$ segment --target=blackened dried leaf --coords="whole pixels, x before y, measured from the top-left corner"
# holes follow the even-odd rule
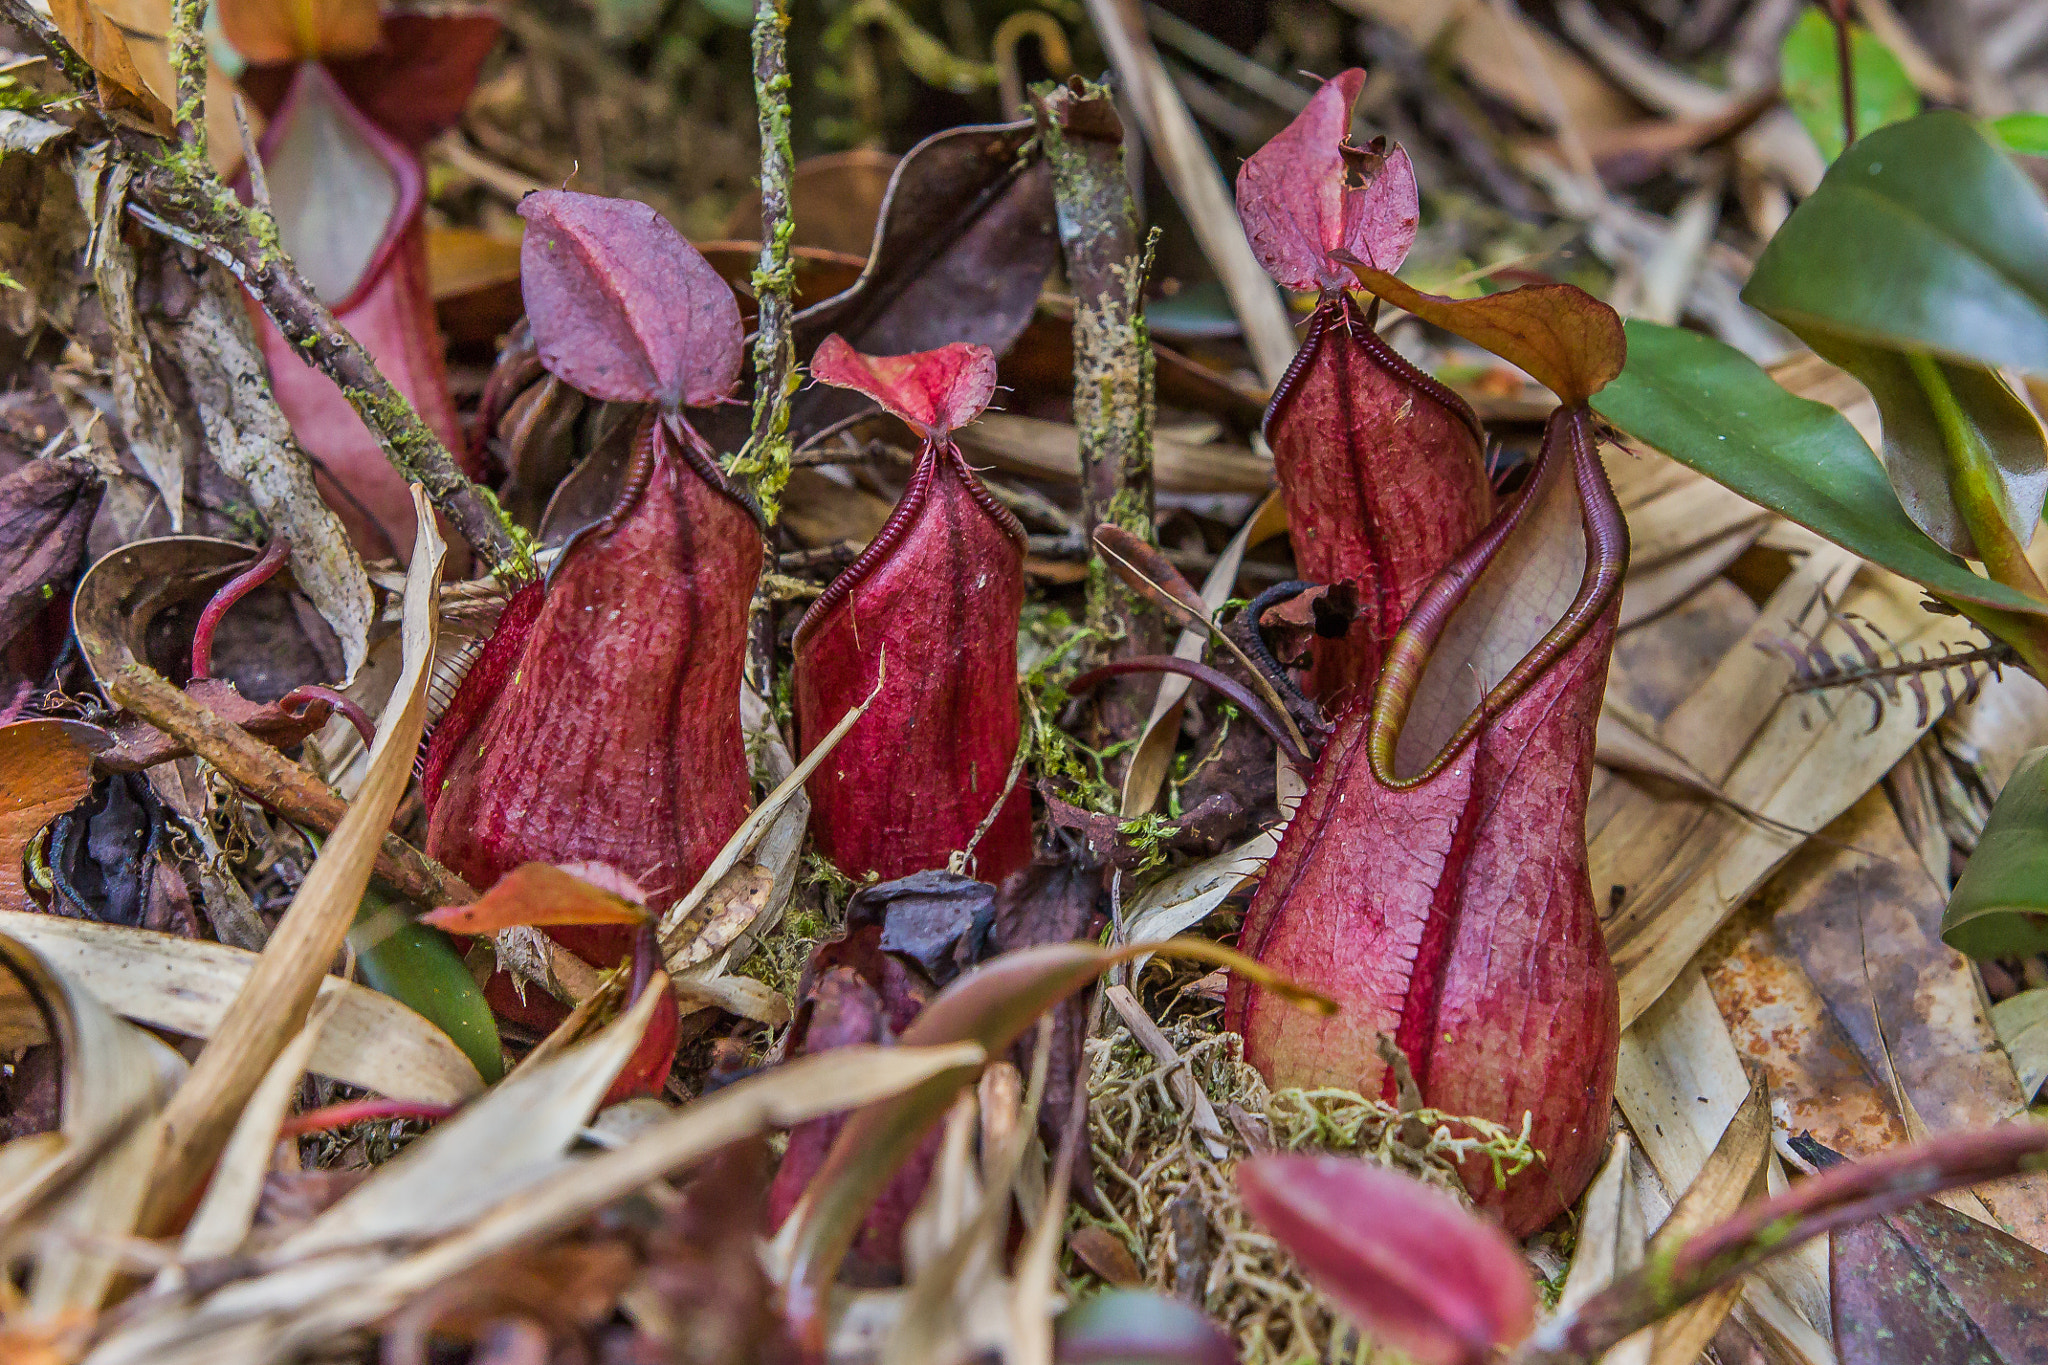
[[[1102,874],[1071,857],[1042,856],[1006,879],[997,895],[991,940],[996,953],[1094,938],[1101,923]],[[1076,1088],[1084,1082],[1084,1047],[1093,1005],[1087,992],[1062,1001],[1052,1009],[1053,1031],[1048,1044],[1048,1068],[1037,1128],[1047,1151],[1057,1151],[1067,1115],[1071,1112]],[[1072,1181],[1078,1197],[1087,1198],[1093,1189],[1092,1161],[1085,1145],[1079,1150]],[[1012,1048],[1012,1057],[1023,1074],[1031,1074],[1033,1041],[1026,1040]]]
[[[60,597],[82,570],[87,534],[104,485],[91,466],[79,461],[50,459],[30,462],[0,480],[0,649],[4,649],[49,603]]]
[[[526,196],[518,209],[528,224],[522,248],[522,286],[542,362],[550,371],[591,397],[623,402],[658,402],[669,408],[711,404],[730,394],[739,377],[742,336],[737,302],[729,286],[673,226],[644,203],[565,191],[545,191]]]
[[[860,889],[848,902],[846,913],[849,928],[872,921],[881,924],[880,948],[915,961],[934,985],[943,987],[983,957],[996,912],[996,888],[990,884],[943,870],[930,870]]]

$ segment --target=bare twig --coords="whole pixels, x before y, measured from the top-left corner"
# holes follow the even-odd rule
[[[206,0],[176,0],[170,46],[177,87],[178,143],[168,156],[160,139],[108,120],[114,147],[134,167],[129,212],[146,226],[219,262],[235,276],[305,359],[335,382],[380,442],[393,465],[408,481],[422,483],[433,503],[492,570],[508,581],[527,580],[535,574],[528,548],[488,492],[476,486],[411,404],[383,375],[362,345],[336,321],[280,245],[276,224],[267,213],[243,205],[206,161],[204,131],[205,45],[202,31]],[[49,21],[23,0],[0,0],[0,16],[50,49],[81,92],[97,92],[95,74]]]
[[[1125,171],[1122,128],[1110,89],[1077,77],[1065,84],[1044,84],[1032,91],[1040,138],[1053,174],[1055,200],[1068,279],[1075,294],[1073,406],[1081,471],[1083,536],[1090,539],[1099,525],[1113,525],[1150,544],[1155,536],[1152,431],[1155,408],[1154,357],[1143,315],[1143,286],[1151,251],[1139,247],[1137,213]],[[1116,657],[1157,652],[1163,637],[1163,622],[1097,558],[1091,561],[1088,589],[1089,623],[1112,642]],[[1142,723],[1142,713],[1133,711],[1131,726]]]
[[[347,811],[348,804],[302,767],[203,706],[146,665],[134,664],[123,669],[107,683],[110,699],[177,740],[220,771],[255,800],[294,821],[330,834]],[[386,834],[375,868],[377,877],[409,900],[426,907],[471,903],[478,894],[453,873],[394,835]]]
[[[788,478],[792,452],[789,434],[790,399],[798,379],[793,328],[795,276],[789,253],[794,226],[791,210],[792,156],[786,38],[789,22],[787,0],[757,0],[753,32],[754,78],[761,156],[761,252],[751,280],[758,304],[754,351],[755,393],[750,440],[731,471],[751,476],[755,493],[772,524],[777,510],[776,498]]]

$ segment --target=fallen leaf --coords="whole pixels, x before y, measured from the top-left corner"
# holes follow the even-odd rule
[[[106,744],[104,733],[78,722],[38,719],[0,726],[0,910],[28,910],[34,907],[23,879],[23,853],[47,824],[85,798],[92,788],[92,755]]]
[[[519,865],[496,882],[476,901],[467,905],[442,906],[420,917],[419,922],[452,933],[473,935],[492,934],[512,926],[605,925],[634,925],[646,920],[648,911],[615,890],[602,887],[562,866],[536,862]]]

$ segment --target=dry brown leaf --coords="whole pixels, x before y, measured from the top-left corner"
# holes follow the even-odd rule
[[[985,413],[976,423],[956,434],[959,446],[978,462],[985,460],[1001,469],[1035,478],[1073,480],[1079,477],[1078,435],[1072,424],[1003,413]],[[1155,434],[1153,446],[1154,485],[1163,491],[1265,494],[1274,481],[1273,461],[1244,446],[1220,442],[1199,445]]]
[[[1923,717],[1910,697],[1882,709],[1873,728],[1870,702],[1811,694],[1784,695],[1791,666],[1756,645],[1821,629],[1821,644],[1837,653],[1851,650],[1839,626],[1825,624],[1823,593],[1909,651],[1924,646],[1936,655],[1969,644],[1974,634],[1964,623],[1924,612],[1921,592],[1893,576],[1865,568],[1844,552],[1814,552],[1778,589],[1751,630],[1662,725],[1658,738],[1745,807],[1802,830],[1831,820],[1876,785],[1940,713],[1940,677],[1929,677],[1933,700]],[[1643,1013],[1720,924],[1803,840],[1783,827],[1756,824],[1727,809],[1665,799],[1618,780],[1595,795],[1588,818],[1593,883],[1615,906],[1604,923],[1621,982],[1623,1025]]]
[[[250,64],[269,64],[362,56],[374,52],[381,42],[382,24],[378,0],[221,0],[218,11],[222,28],[235,50]]]
[[[157,1112],[185,1075],[185,1060],[153,1036],[115,1017],[88,991],[20,941],[0,935],[0,968],[25,984],[47,1010],[62,1062],[61,1130],[69,1150],[90,1155],[90,1164],[65,1186],[21,1190],[4,1226],[10,1252],[20,1249],[17,1239],[34,1227],[52,1234],[39,1248],[28,1277],[26,1318],[49,1323],[67,1313],[97,1310],[113,1286],[121,1266],[107,1244],[132,1234],[149,1189]],[[22,1205],[49,1192],[48,1207],[29,1213]]]
[[[1924,871],[1882,790],[1868,793],[1826,831],[1830,843],[1811,843],[1769,883],[1723,962],[1710,968],[1709,983],[1735,1034],[1770,1070],[1792,1131],[1808,1130],[1833,1149],[1857,1156],[1934,1132],[1984,1127],[2008,1120],[2024,1109],[2017,1076],[1993,1029],[1968,962],[1939,941],[1945,897]],[[1983,1188],[1973,1214],[1987,1206],[2000,1224],[2038,1247],[2048,1243],[2048,1177],[2034,1175]]]
[[[851,1047],[777,1066],[703,1098],[611,1151],[562,1163],[549,1180],[517,1190],[467,1224],[417,1250],[371,1249],[282,1266],[264,1275],[217,1290],[198,1303],[164,1302],[123,1325],[95,1347],[89,1365],[216,1365],[225,1359],[277,1360],[382,1319],[415,1296],[506,1251],[570,1229],[601,1207],[691,1166],[732,1142],[894,1096],[938,1077],[979,1068],[986,1056],[974,1043],[931,1048]],[[348,1292],[333,1292],[333,1278],[305,1274],[309,1264],[340,1266]]]
[[[92,753],[107,742],[104,733],[78,722],[38,719],[0,726],[0,910],[24,910],[32,908],[22,871],[24,851],[46,825],[85,798],[92,788]]]
[[[323,994],[308,1013],[306,1023],[274,1061],[243,1110],[198,1207],[184,1231],[179,1247],[179,1258],[186,1263],[226,1256],[238,1249],[248,1235],[277,1144],[279,1127],[290,1111],[320,1035],[334,1014],[339,996]]]
[[[50,15],[63,37],[93,69],[99,80],[99,94],[102,101],[137,113],[160,130],[168,132],[173,124],[168,106],[145,81],[121,28],[92,0],[50,0]]]
[[[259,955],[220,944],[121,926],[30,913],[0,912],[0,931],[21,940],[80,983],[110,1009],[140,1023],[197,1038],[211,1037],[249,977]],[[313,1072],[390,1097],[427,1103],[457,1103],[482,1089],[476,1069],[442,1031],[390,997],[330,975],[321,982],[321,995],[337,1002],[330,1025],[322,1032],[309,1065]],[[13,1047],[41,1040],[41,1023],[21,1015],[0,983],[0,1046]]]
[[[1675,1205],[1669,1218],[1658,1229],[1651,1255],[1672,1249],[1679,1240],[1697,1233],[1733,1214],[1742,1203],[1765,1195],[1767,1162],[1771,1154],[1772,1122],[1766,1085],[1761,1074],[1753,1077],[1750,1092],[1728,1124],[1700,1172]],[[1691,1365],[1717,1331],[1742,1292],[1740,1280],[1716,1289],[1657,1325],[1649,1365]]]

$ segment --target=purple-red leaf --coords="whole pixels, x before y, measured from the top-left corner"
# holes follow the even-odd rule
[[[994,393],[997,375],[994,352],[987,346],[958,342],[935,350],[895,356],[863,355],[835,333],[824,340],[815,352],[810,367],[813,378],[827,385],[855,390],[872,399],[931,439],[941,438],[973,421],[987,406]]]
[[[1345,1009],[1327,1021],[1290,1015],[1247,983],[1233,982],[1227,1018],[1246,1041],[1246,1057],[1276,1086],[1335,1085],[1392,1098],[1393,1080],[1376,1044],[1386,1034],[1405,1052],[1429,1106],[1520,1130],[1526,1114],[1543,1161],[1497,1187],[1490,1161],[1471,1160],[1464,1171],[1470,1193],[1518,1236],[1537,1230],[1583,1190],[1604,1148],[1618,1043],[1617,989],[1588,882],[1584,818],[1593,742],[1616,621],[1626,536],[1580,408],[1553,417],[1540,463],[1515,504],[1426,591],[1390,648],[1370,707],[1355,704],[1341,717],[1248,912],[1241,944],[1265,966],[1334,994]]]
[[[1238,1166],[1238,1191],[1247,1211],[1281,1242],[1313,1282],[1380,1341],[1408,1354],[1423,1365],[1483,1365],[1496,1349],[1521,1340],[1534,1324],[1535,1298],[1527,1268],[1513,1245],[1497,1228],[1474,1217],[1448,1195],[1364,1160],[1339,1156],[1271,1155],[1249,1159]]]
[[[987,492],[950,441],[929,441],[890,520],[862,554],[811,607],[796,631],[794,681],[800,743],[806,752],[881,683],[881,693],[809,781],[812,831],[821,850],[850,876],[892,878],[945,865],[994,811],[994,820],[976,849],[976,873],[995,883],[1030,860],[1030,798],[1022,784],[1002,795],[1019,742],[1016,635],[1023,599],[1023,533],[1013,516]]]
[[[1348,280],[1339,253],[1355,257],[1390,272],[1399,268],[1414,240],[1419,216],[1417,189],[1410,160],[1397,145],[1390,152],[1362,151],[1346,146],[1352,108],[1366,75],[1354,67],[1327,81],[1293,122],[1244,163],[1237,181],[1237,210],[1254,253],[1269,274],[1288,288],[1304,291],[1340,290]],[[1352,183],[1354,169],[1364,177],[1362,185]]]
[[[658,403],[669,409],[710,404],[728,396],[738,381],[743,335],[736,297],[707,261],[654,209],[641,203],[567,191],[543,191],[526,196],[518,210],[528,223],[521,251],[522,289],[542,362],[549,371],[587,395],[609,401]]]

